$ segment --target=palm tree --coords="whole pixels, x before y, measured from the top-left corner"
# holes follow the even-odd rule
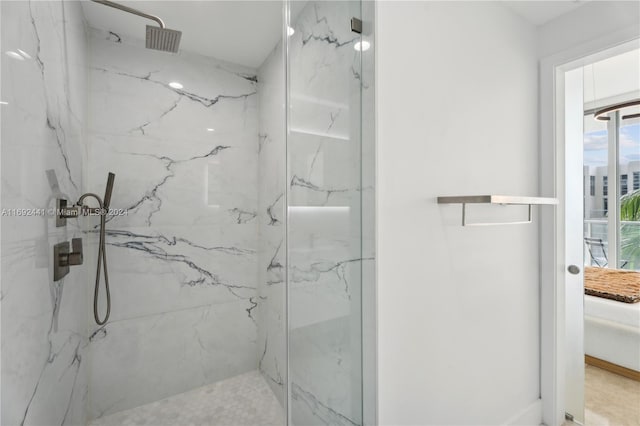
[[[632,224],[621,224],[621,253],[622,259],[628,260],[628,269],[640,269],[640,189],[624,195],[620,199],[620,221],[639,222]]]
[[[640,189],[631,192],[624,195],[620,198],[620,208],[621,220],[630,221],[640,221]]]

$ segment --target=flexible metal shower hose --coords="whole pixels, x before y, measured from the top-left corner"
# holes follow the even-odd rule
[[[81,206],[84,198],[91,196],[96,199],[99,205],[100,211],[100,228],[96,277],[94,289],[94,298],[93,309],[95,322],[99,325],[104,325],[109,319],[111,307],[111,301],[109,284],[107,263],[105,246],[106,236],[106,212],[103,211],[104,207],[102,199],[98,195],[91,193],[87,193],[82,196],[78,202]],[[106,301],[107,307],[105,316],[103,320],[100,319],[98,311],[98,303],[100,283],[101,268],[102,266],[104,270]]]

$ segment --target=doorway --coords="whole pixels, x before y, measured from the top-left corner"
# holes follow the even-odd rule
[[[640,68],[640,50],[635,42],[581,60],[564,70],[563,116],[564,126],[564,208],[561,216],[564,241],[563,259],[566,266],[562,279],[564,286],[564,382],[564,407],[568,423],[585,424],[637,424],[640,420],[640,203]]]

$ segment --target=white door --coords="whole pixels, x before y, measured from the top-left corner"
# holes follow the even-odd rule
[[[564,255],[565,293],[565,318],[566,324],[565,331],[566,377],[565,411],[577,422],[584,425],[584,298],[583,275],[584,264],[583,247],[583,141],[583,69],[579,68],[565,73],[565,166],[564,209],[565,251]]]

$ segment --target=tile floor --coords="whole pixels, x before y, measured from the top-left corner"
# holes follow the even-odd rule
[[[283,410],[270,388],[258,371],[252,371],[247,373],[221,381],[158,401],[93,420],[88,426],[244,426],[279,426],[284,424]]]
[[[640,382],[632,380],[587,364],[585,371],[585,426],[640,426]],[[565,422],[566,426],[575,424],[572,422]]]
[[[165,399],[107,416],[93,421],[89,426],[279,426],[284,424],[283,409],[258,370],[244,374]],[[585,410],[586,426],[629,426],[640,425],[640,383],[587,364],[585,374]],[[572,425],[572,422],[565,422],[566,426]]]

